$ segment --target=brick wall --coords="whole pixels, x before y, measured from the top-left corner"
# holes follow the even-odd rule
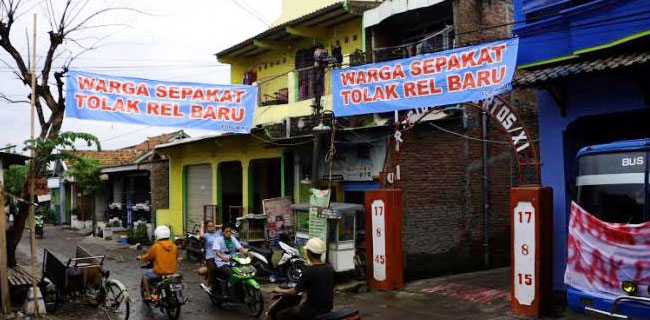
[[[169,175],[168,160],[162,160],[158,161],[150,162],[141,167],[148,169],[150,173],[151,185],[151,192],[152,204],[155,209],[165,209],[169,208]]]
[[[448,120],[420,124],[406,136],[401,155],[404,221],[404,246],[407,278],[415,278],[450,272],[460,272],[481,268],[483,259],[483,180],[482,143],[450,133],[481,139],[481,121],[479,111],[467,108],[467,130],[463,125],[462,114],[450,116]],[[508,210],[510,185],[513,179],[513,161],[507,136],[500,131],[497,123],[490,123],[488,139],[495,141],[489,144],[489,173],[490,235],[492,266],[506,265],[509,261],[508,243],[509,239]]]

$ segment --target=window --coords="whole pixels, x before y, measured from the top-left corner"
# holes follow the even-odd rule
[[[299,100],[304,100],[314,98],[314,87],[316,83],[315,77],[316,75],[315,69],[312,68],[314,66],[314,48],[299,50],[296,55],[295,62],[295,68],[299,70],[307,68],[311,68],[306,70],[298,71],[298,84]],[[320,85],[324,87],[324,79],[320,79]]]
[[[627,153],[611,153],[581,156],[578,160],[579,167],[577,181],[577,200],[579,205],[589,212],[605,222],[618,223],[641,223],[647,221],[645,214],[645,182],[646,154],[642,152],[629,152]]]

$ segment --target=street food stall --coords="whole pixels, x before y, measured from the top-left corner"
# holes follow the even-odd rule
[[[327,260],[333,267],[336,272],[355,271],[355,257],[357,253],[356,242],[356,220],[357,214],[363,211],[363,206],[358,204],[344,203],[331,203],[329,208],[317,208],[316,220],[310,217],[310,204],[301,204],[291,205],[294,211],[296,224],[296,244],[299,245],[306,243],[309,238],[314,236],[323,237],[327,244]],[[314,232],[314,230],[320,230],[320,226],[314,229],[314,225],[320,225],[324,228],[323,232]]]

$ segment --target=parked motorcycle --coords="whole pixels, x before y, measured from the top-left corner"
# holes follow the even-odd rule
[[[187,299],[183,294],[184,285],[182,275],[178,274],[174,274],[172,275],[162,276],[162,278],[158,280],[149,280],[150,286],[153,290],[150,294],[151,299],[145,299],[145,290],[144,283],[141,282],[141,286],[140,289],[142,301],[148,306],[156,308],[160,308],[161,312],[165,313],[170,320],[177,320],[180,314],[182,305],[186,304]],[[147,265],[141,266],[141,268],[148,269],[152,267],[151,263]]]
[[[41,239],[43,238],[44,230],[44,219],[42,215],[36,215],[34,216],[35,220],[35,235],[36,237]]]
[[[272,263],[273,249],[251,247],[250,250],[255,253],[263,257],[254,256],[256,257],[255,265],[266,273],[279,275],[286,278],[289,282],[297,282],[300,278],[306,266],[306,262],[298,250],[292,247],[284,242],[280,241],[279,245],[282,252],[282,256],[276,266]]]
[[[303,297],[302,292],[297,295],[281,295],[277,294],[272,297],[273,302],[272,302],[270,307],[265,316],[265,320],[275,320],[274,318],[280,311],[299,305]],[[337,311],[332,311],[328,313],[317,316],[312,320],[361,320],[358,310],[339,310]],[[288,289],[295,287],[296,283],[294,281],[280,285],[281,288]]]
[[[255,279],[256,269],[251,263],[251,257],[247,254],[240,253],[233,256],[230,260],[232,274],[228,280],[215,279],[211,289],[201,283],[202,289],[207,293],[211,300],[218,308],[222,308],[226,303],[236,304],[245,306],[249,314],[253,317],[257,317],[264,311],[264,303],[260,285]],[[224,287],[228,294],[225,297],[222,293]]]
[[[191,232],[187,232],[183,238],[180,238],[175,241],[175,244],[182,247],[186,252],[186,257],[189,261],[193,261],[195,262],[203,260],[205,255],[204,240],[200,236],[200,224],[195,224]]]

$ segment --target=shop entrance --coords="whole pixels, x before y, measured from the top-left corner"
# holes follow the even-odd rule
[[[219,211],[223,222],[235,223],[237,218],[242,214],[241,209],[243,205],[242,198],[242,182],[243,178],[242,171],[242,164],[238,161],[233,161],[229,162],[223,162],[218,165]]]
[[[249,213],[258,214],[263,214],[262,200],[272,198],[281,197],[281,191],[282,180],[281,171],[281,158],[272,158],[268,159],[251,160],[249,168],[250,172],[250,187],[251,191],[250,208]]]

